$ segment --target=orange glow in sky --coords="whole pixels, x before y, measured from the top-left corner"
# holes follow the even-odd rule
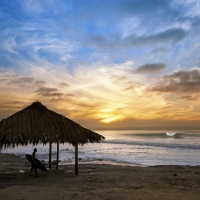
[[[200,129],[200,13],[198,0],[188,1],[157,1],[153,0],[143,1],[128,1],[124,0],[112,1],[70,1],[60,0],[59,4],[55,1],[17,1],[0,1],[1,42],[0,51],[0,119],[6,118],[29,105],[35,101],[39,101],[50,109],[67,117],[86,127],[94,129]]]

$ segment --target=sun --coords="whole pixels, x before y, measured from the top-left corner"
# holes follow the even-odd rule
[[[101,122],[108,123],[109,123],[116,120],[116,119],[113,118],[115,117],[111,117],[101,120]]]
[[[101,122],[105,123],[109,123],[123,119],[123,116],[106,116],[108,117],[103,117],[103,119],[101,119]]]
[[[125,117],[124,116],[120,114],[121,113],[115,111],[115,109],[109,108],[103,108],[105,109],[101,109],[99,113],[96,114],[96,118],[98,118],[100,122],[105,123],[110,123],[116,121],[121,120]]]

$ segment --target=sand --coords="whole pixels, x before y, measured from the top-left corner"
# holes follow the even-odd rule
[[[200,200],[200,166],[190,167],[192,166],[166,166],[146,167],[120,166],[101,164],[84,164],[79,165],[79,176],[74,176],[74,165],[60,166],[60,169],[56,170],[54,165],[48,172],[38,171],[39,178],[34,177],[36,176],[29,177],[30,163],[25,159],[20,158],[11,154],[4,154],[0,153],[0,199],[3,200],[59,200],[63,199],[98,200],[136,200],[155,200],[159,199],[190,200]]]

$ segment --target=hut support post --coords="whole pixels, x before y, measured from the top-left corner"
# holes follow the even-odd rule
[[[59,141],[57,141],[57,156],[56,169],[58,169],[59,157]]]
[[[50,141],[49,148],[49,168],[51,168],[51,159],[52,147],[52,143]]]
[[[78,144],[76,144],[75,147],[75,175],[78,175]]]

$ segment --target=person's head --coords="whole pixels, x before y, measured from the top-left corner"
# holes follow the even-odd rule
[[[34,148],[34,152],[37,152],[37,148]]]

